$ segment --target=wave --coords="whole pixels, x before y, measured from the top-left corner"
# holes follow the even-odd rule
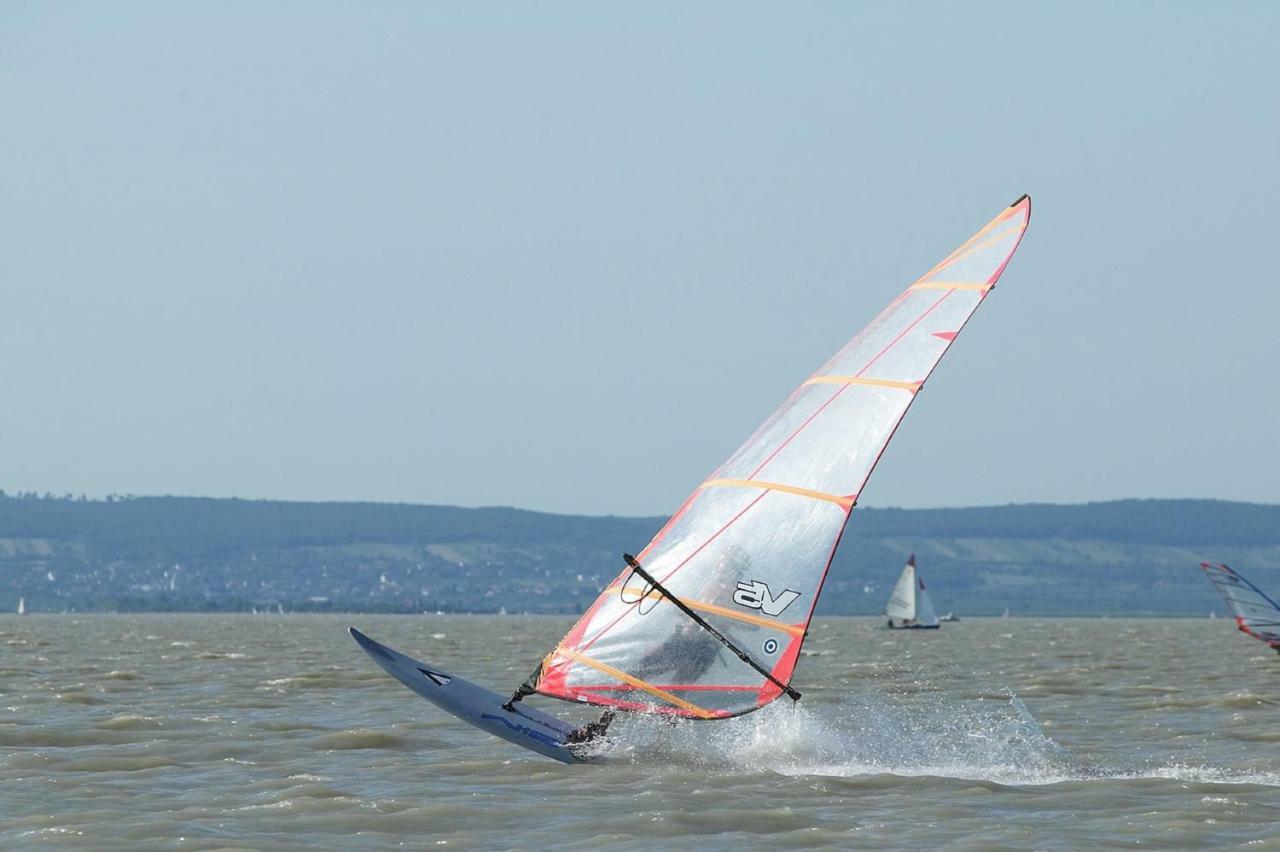
[[[106,720],[96,723],[95,727],[110,730],[152,730],[164,727],[162,717],[126,713],[114,716]]]
[[[999,701],[981,700],[960,705],[949,702],[906,704],[875,697],[852,702],[833,714],[830,706],[811,708],[778,702],[755,713],[722,722],[671,722],[637,715],[630,724],[618,725],[601,751],[606,758],[637,764],[672,764],[726,771],[770,772],[782,775],[857,779],[862,783],[893,785],[896,778],[962,780],[1002,787],[1119,781],[1159,780],[1210,785],[1256,785],[1280,787],[1280,773],[1168,762],[1126,766],[1095,766],[1082,762],[1044,733],[1039,723],[1019,698],[1007,695]]]
[[[139,679],[139,675],[137,672],[125,670],[113,670],[102,676],[108,680],[117,680],[130,681]]]
[[[369,729],[353,729],[321,735],[310,739],[305,743],[311,748],[321,750],[344,750],[379,749],[403,751],[416,748],[415,743],[410,738],[388,732]]]

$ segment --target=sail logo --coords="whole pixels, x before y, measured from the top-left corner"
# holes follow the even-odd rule
[[[732,598],[734,603],[749,609],[757,609],[772,617],[778,616],[800,597],[800,593],[793,590],[786,589],[775,598],[766,582],[755,580],[748,582],[739,582]]]

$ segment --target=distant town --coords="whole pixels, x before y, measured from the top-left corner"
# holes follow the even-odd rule
[[[570,614],[582,611],[622,568],[621,552],[641,549],[665,519],[552,515],[515,509],[357,503],[309,503],[177,497],[117,497],[95,500],[63,495],[0,492],[0,610],[15,613],[21,600],[28,613],[95,612],[493,612]],[[1223,606],[1196,566],[1202,560],[1222,561],[1247,571],[1255,583],[1280,591],[1280,506],[1193,500],[1130,500],[1078,505],[1018,505],[978,508],[915,510],[857,508],[826,583],[819,612],[847,614],[879,614],[907,555],[914,552],[935,604],[960,615],[1209,615]]]

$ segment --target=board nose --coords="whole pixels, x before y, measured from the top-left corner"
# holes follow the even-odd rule
[[[360,646],[367,653],[376,658],[381,658],[392,662],[396,662],[396,653],[380,643],[372,639],[353,627],[349,627],[348,629],[353,638]]]

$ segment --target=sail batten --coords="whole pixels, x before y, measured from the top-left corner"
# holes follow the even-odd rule
[[[872,322],[821,366],[688,498],[639,555],[647,572],[675,599],[699,614],[709,631],[626,568],[607,587],[542,665],[535,684],[538,693],[575,701],[700,718],[717,718],[749,712],[777,698],[790,681],[826,575],[857,499],[918,391],[998,278],[1021,239],[1029,220],[1030,200],[1023,197],[891,301]],[[712,630],[749,656],[749,665],[714,638]]]
[[[558,654],[595,669],[627,685],[644,691],[699,718],[712,718],[715,714],[680,698],[668,691],[639,679],[583,654],[562,648],[557,650]]]
[[[970,290],[984,293],[993,288],[995,284],[984,282],[962,282],[932,281],[918,283],[911,286],[910,290]]]
[[[802,635],[806,628],[802,625],[782,623],[750,615],[708,602],[687,599],[682,601],[687,606],[700,612],[711,613],[747,623],[797,635]],[[623,591],[624,595],[645,597],[657,604],[667,600],[661,593],[651,588],[625,587]]]
[[[816,491],[798,486],[752,479],[735,479],[717,478],[705,481],[699,488],[726,487],[759,488],[768,491],[778,491],[834,503],[849,509],[856,501],[856,497],[852,495],[840,495]]]
[[[894,380],[868,378],[857,376],[827,375],[823,376],[816,376],[806,380],[805,385],[818,384],[852,384],[895,388],[915,393],[921,388],[922,382],[910,382]]]

